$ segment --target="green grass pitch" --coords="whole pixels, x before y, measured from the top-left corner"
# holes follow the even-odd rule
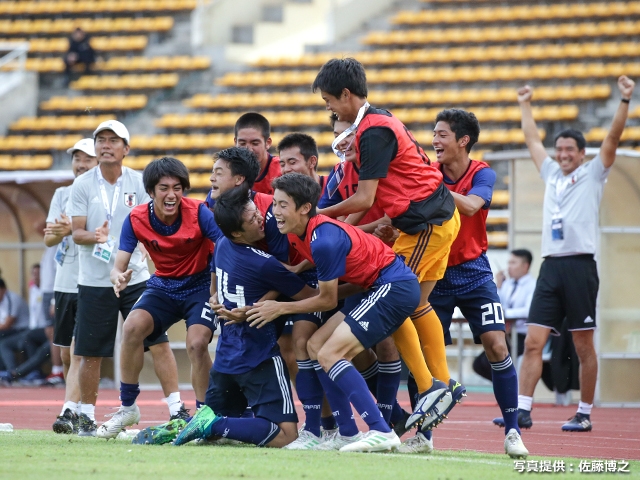
[[[293,451],[251,447],[224,447],[189,445],[177,448],[171,445],[155,446],[137,446],[121,440],[104,441],[100,439],[61,435],[43,431],[20,430],[12,433],[0,433],[0,479],[44,479],[48,480],[63,479],[168,479],[183,480],[189,478],[214,479],[250,479],[351,480],[489,479],[494,480],[517,478],[563,477],[582,478],[640,478],[640,462],[629,462],[630,474],[594,473],[579,473],[577,467],[581,460],[564,458],[565,464],[574,463],[574,473],[519,473],[514,470],[514,461],[505,456],[463,451],[436,451],[429,455],[376,454],[347,454],[335,452]],[[530,457],[529,460],[541,461],[543,457]]]

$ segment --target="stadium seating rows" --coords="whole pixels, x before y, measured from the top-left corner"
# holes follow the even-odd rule
[[[407,45],[469,43],[469,44],[488,43],[524,42],[528,40],[581,39],[604,37],[620,37],[633,38],[640,33],[640,21],[605,21],[603,22],[567,23],[560,23],[536,25],[506,26],[499,28],[493,26],[480,28],[456,27],[441,29],[436,28],[371,32],[363,39],[363,43],[369,45]]]
[[[51,168],[53,161],[52,157],[49,155],[20,155],[16,156],[6,155],[0,155],[0,170],[45,170]]]
[[[116,118],[116,114],[103,114],[96,116],[86,114],[81,116],[51,116],[29,117],[23,117],[14,122],[10,125],[9,130],[13,132],[24,132],[28,131],[41,132],[80,131],[89,131],[94,130],[97,125],[105,121]]]
[[[309,54],[293,58],[265,58],[254,62],[254,66],[264,68],[304,68],[319,67],[332,58],[343,58],[347,56],[354,56],[368,68],[377,65],[427,65],[443,63],[517,62],[535,60],[568,59],[588,59],[634,57],[640,56],[640,42],[591,42],[585,43],[510,45],[421,49],[380,49],[351,53],[329,53]]]
[[[114,75],[104,75],[100,76],[88,75],[84,76],[70,84],[70,88],[76,90],[94,90],[98,91],[113,90],[134,90],[171,88],[176,86],[179,81],[179,75],[175,73],[170,73],[166,74],[135,74],[118,76]]]
[[[370,69],[366,72],[369,85],[382,84],[401,84],[463,82],[488,82],[518,80],[552,80],[606,78],[618,77],[623,74],[635,76],[640,75],[640,62],[628,62],[626,63],[582,63],[526,65],[444,67]],[[217,81],[217,85],[235,87],[261,87],[306,86],[311,85],[317,74],[317,70],[307,71],[270,70],[244,73],[228,73]]]
[[[191,10],[196,7],[197,0],[87,0],[69,1],[57,0],[55,1],[24,1],[0,2],[0,15],[10,15],[14,16],[25,15],[29,16],[71,14],[75,15],[84,14],[120,13],[159,12],[173,12]]]
[[[445,24],[527,21],[544,21],[557,19],[598,18],[605,18],[622,16],[627,17],[634,15],[640,15],[640,2],[636,1],[618,2],[583,3],[578,8],[574,5],[563,2],[547,5],[524,5],[485,7],[480,8],[432,9],[418,11],[401,11],[392,19],[392,23],[400,25]]]
[[[92,37],[90,40],[92,47],[99,52],[130,52],[144,50],[148,43],[148,37],[141,35],[135,36],[106,36]],[[38,54],[58,54],[66,52],[69,47],[68,39],[63,37],[55,38],[33,38],[29,39],[25,38],[0,38],[0,43],[15,42],[29,42],[29,55]]]
[[[113,57],[105,61],[98,61],[94,66],[93,71],[98,72],[121,72],[144,71],[152,72],[163,71],[190,70],[204,70],[210,67],[210,57],[195,57],[183,56],[169,57],[165,56],[151,57],[137,56],[139,57]],[[41,73],[58,72],[63,72],[65,68],[63,59],[59,57],[49,57],[47,58],[27,58],[25,65],[26,70],[36,71]],[[5,65],[5,69],[11,69],[13,63],[17,63],[18,60]]]
[[[233,128],[238,117],[238,112],[226,112],[224,113],[190,114],[183,115],[177,114],[168,114],[156,121],[156,126],[169,129],[197,129],[220,128]],[[319,111],[306,111],[262,111],[263,115],[268,118],[272,127],[277,128],[281,127],[324,126],[328,124],[328,114],[325,110]],[[480,122],[499,122],[520,121],[521,116],[519,106],[475,108],[474,112]],[[574,105],[553,106],[534,107],[534,117],[538,120],[575,120],[578,115],[578,107]],[[421,109],[404,108],[394,110],[393,114],[406,124],[421,123],[432,123],[441,108]],[[451,106],[459,105],[459,102],[454,102]]]
[[[233,133],[216,133],[212,134],[182,134],[143,136],[138,136],[131,139],[131,145],[134,150],[140,152],[187,152],[216,151],[233,145]],[[0,137],[0,151],[11,152],[45,151],[64,150],[82,138],[78,135],[31,135],[27,136],[15,135],[10,135],[5,137]],[[512,144],[523,145],[524,137],[521,129],[509,129],[507,130],[482,130],[479,141],[484,145],[499,144]],[[334,138],[333,132],[311,132],[320,148],[329,148]],[[430,145],[432,137],[432,132],[428,130],[420,130],[412,132],[417,141],[424,145]],[[540,134],[543,139],[546,132],[540,129]]]
[[[629,117],[632,118],[640,118],[640,105],[638,106],[637,106],[629,113]]]
[[[602,142],[606,136],[608,132],[608,128],[598,127],[594,127],[588,131],[585,135],[585,139],[589,142]],[[621,142],[628,141],[632,141],[636,142],[640,141],[640,126],[629,126],[627,125],[624,130],[621,137]]]
[[[515,93],[512,87],[498,89],[492,88],[412,90],[369,90],[369,100],[378,106],[389,106],[446,105],[452,102],[464,104],[503,103],[515,103]],[[230,93],[213,96],[209,94],[198,94],[184,101],[185,106],[196,109],[213,110],[226,110],[260,108],[295,108],[316,107],[322,104],[319,94],[296,92],[262,92],[258,93]],[[610,98],[611,88],[608,84],[591,84],[589,85],[558,85],[537,87],[535,93],[536,102],[590,100]]]
[[[0,20],[0,31],[4,36],[29,35],[48,37],[58,35],[68,36],[74,28],[79,27],[89,33],[106,33],[110,34],[125,33],[131,33],[138,34],[142,32],[167,32],[173,27],[174,21],[172,17],[140,17],[138,18],[101,18],[93,19],[89,18],[44,20]]]
[[[55,112],[85,112],[90,113],[95,112],[130,111],[142,109],[147,105],[147,95],[96,95],[94,96],[81,96],[75,97],[55,96],[46,101],[40,102],[40,109],[44,111]]]

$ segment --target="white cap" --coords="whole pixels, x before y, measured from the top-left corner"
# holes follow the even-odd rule
[[[94,144],[94,140],[91,138],[84,138],[76,143],[72,148],[67,149],[67,153],[72,154],[77,150],[81,151],[92,157],[96,156]]]
[[[95,138],[98,133],[104,130],[109,130],[113,131],[116,135],[124,140],[128,145],[130,142],[130,138],[129,133],[127,129],[124,124],[116,120],[107,120],[109,121],[102,122],[94,132],[93,137]]]

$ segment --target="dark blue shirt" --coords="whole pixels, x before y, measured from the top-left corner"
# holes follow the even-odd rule
[[[180,300],[198,292],[209,289],[211,278],[211,270],[207,269],[197,273],[177,278],[158,277],[154,274],[147,282],[147,288],[156,288],[160,290],[171,298]],[[212,212],[202,203],[198,211],[198,222],[203,235],[216,243],[219,238],[224,236],[214,220]],[[139,241],[132,227],[130,218],[128,215],[123,223],[119,245],[119,249],[132,254]],[[153,210],[153,200],[150,205],[150,222],[153,229],[160,235],[169,236],[175,234],[179,229],[182,223],[182,215],[179,214],[178,219],[171,225],[166,225],[158,218]],[[180,248],[180,244],[176,244],[174,248]]]
[[[225,237],[218,241],[215,250],[218,300],[228,309],[254,304],[270,290],[275,290],[289,297],[296,295],[304,288],[305,284],[298,276],[290,272],[274,257],[256,248],[246,245],[235,244]],[[215,370],[222,373],[233,374],[245,373],[255,368],[261,363],[279,353],[276,326],[271,322],[259,329],[249,326],[248,321],[238,324],[221,326],[222,332],[219,336],[214,364]]]

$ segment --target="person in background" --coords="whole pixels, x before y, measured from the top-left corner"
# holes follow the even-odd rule
[[[65,78],[67,86],[71,80],[72,68],[78,64],[84,64],[84,69],[85,73],[89,73],[93,65],[96,61],[96,53],[90,42],[90,38],[85,31],[78,27],[74,30],[69,38],[69,48],[64,58],[65,68]]]

